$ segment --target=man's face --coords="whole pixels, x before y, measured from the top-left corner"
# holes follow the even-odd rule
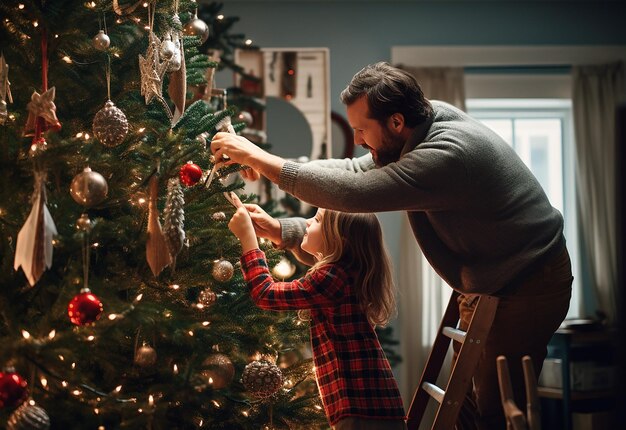
[[[388,124],[384,126],[377,120],[369,117],[369,109],[366,96],[363,96],[347,107],[347,114],[348,120],[354,131],[354,143],[367,149],[371,154],[376,165],[380,167],[398,160],[405,141],[401,135]]]

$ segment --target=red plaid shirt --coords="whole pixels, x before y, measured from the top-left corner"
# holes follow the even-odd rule
[[[318,385],[326,413],[331,425],[335,425],[340,419],[351,416],[379,419],[403,419],[405,415],[401,397],[389,364],[379,343],[376,333],[359,305],[351,277],[337,264],[325,265],[300,279],[290,282],[274,282],[270,274],[264,253],[256,248],[241,256],[242,270],[253,300],[258,307],[269,310],[288,310],[311,309],[311,338]]]

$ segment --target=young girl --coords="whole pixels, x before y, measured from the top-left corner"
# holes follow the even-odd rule
[[[405,429],[403,403],[389,364],[380,345],[374,330],[374,324],[385,324],[395,309],[395,305],[389,258],[383,243],[380,225],[374,214],[351,214],[319,209],[315,217],[308,220],[301,248],[315,258],[316,262],[303,278],[290,282],[275,282],[272,278],[263,252],[259,250],[251,217],[240,201],[234,200],[238,208],[228,226],[241,241],[243,253],[241,258],[242,270],[253,300],[260,308],[270,310],[290,310],[309,309],[311,313],[311,339],[317,380],[326,415],[333,429],[388,430]]]

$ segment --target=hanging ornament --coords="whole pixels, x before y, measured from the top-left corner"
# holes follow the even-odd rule
[[[6,429],[9,430],[46,430],[50,428],[50,419],[45,409],[29,402],[25,402],[13,412],[8,419]]]
[[[164,212],[164,222],[163,229],[168,249],[172,259],[172,269],[174,269],[177,255],[182,249],[185,240],[184,223],[184,194],[178,178],[170,178],[168,181],[168,190]]]
[[[212,218],[213,220],[218,222],[225,221],[227,218],[225,213],[220,211],[221,212],[216,212],[212,214]]]
[[[168,61],[161,61],[159,54],[161,43],[158,37],[153,33],[154,13],[154,5],[148,3],[149,24],[148,45],[145,58],[139,53],[139,62],[141,86],[141,93],[145,98],[145,105],[149,104],[155,98],[159,101],[164,108],[169,118],[173,118],[169,107],[162,95],[162,90],[163,78],[167,70],[168,65]]]
[[[104,51],[108,49],[110,45],[110,39],[108,35],[103,31],[105,30],[101,30],[92,38],[92,43],[95,49],[102,51]]]
[[[276,264],[272,270],[272,274],[277,278],[283,280],[291,277],[295,273],[296,269],[295,265],[285,257],[281,257],[280,261]]]
[[[211,289],[207,287],[199,293],[197,301],[198,304],[205,308],[211,306],[217,300],[217,296]]]
[[[221,282],[225,282],[229,281],[232,277],[234,273],[234,268],[232,264],[227,260],[222,258],[219,260],[215,261],[213,266],[212,275],[217,281]]]
[[[46,205],[45,173],[35,173],[35,189],[32,197],[33,205],[30,213],[24,225],[18,234],[14,262],[14,271],[21,266],[31,287],[37,282],[45,270],[51,268],[53,253],[53,236],[57,235],[56,226]]]
[[[208,387],[211,387],[215,389],[221,389],[227,387],[232,381],[234,377],[235,371],[233,364],[227,355],[220,353],[213,353],[206,358],[203,362],[199,373]]]
[[[135,354],[134,361],[138,366],[143,368],[147,368],[151,367],[155,365],[157,361],[157,354],[154,348],[145,344],[138,348]]]
[[[6,370],[7,371],[0,372],[0,409],[5,407],[12,408],[24,402],[28,395],[28,382],[11,368]]]
[[[116,107],[112,101],[108,100],[103,108],[98,111],[95,116],[92,125],[94,136],[104,145],[108,147],[115,147],[123,142],[128,132],[129,127],[127,119],[123,111]]]
[[[188,22],[187,22],[183,28],[183,34],[190,36],[196,36],[200,38],[201,45],[205,43],[209,36],[209,27],[205,22],[198,18],[196,10],[193,18]]]
[[[261,398],[268,397],[274,394],[282,387],[284,378],[282,372],[276,365],[264,360],[250,362],[244,369],[241,381],[246,389],[254,396]]]
[[[68,315],[73,324],[80,326],[93,323],[99,319],[103,311],[103,305],[99,298],[92,293],[88,288],[83,288],[70,302],[68,306]]]
[[[166,239],[161,226],[159,218],[159,214],[157,205],[158,197],[158,178],[155,174],[150,180],[150,187],[148,223],[147,230],[148,236],[146,244],[146,259],[152,272],[155,277],[159,275],[164,268],[171,264],[172,258],[169,252]]]
[[[76,222],[76,226],[78,230],[82,231],[87,233],[91,231],[92,225],[91,221],[86,213],[82,213]]]
[[[104,177],[97,172],[93,171],[87,166],[83,171],[75,176],[71,182],[70,193],[73,199],[78,203],[84,206],[89,207],[96,205],[103,201],[107,197],[108,191],[108,186]]]
[[[56,107],[54,103],[55,93],[55,86],[40,94],[36,91],[34,91],[31,97],[31,101],[26,105],[29,112],[25,127],[24,136],[35,136],[37,118],[42,118],[43,122],[41,132],[51,129],[57,131],[61,129],[61,125],[56,116]]]
[[[247,111],[240,111],[236,118],[238,121],[243,122],[249,127],[253,124],[253,118],[252,114]]]
[[[167,61],[167,72],[173,72],[178,70],[181,66],[181,60],[180,41],[177,39],[173,41],[172,34],[173,33],[167,32],[160,46],[160,58]]]
[[[12,95],[10,89],[10,83],[8,79],[8,75],[9,67],[6,62],[3,53],[0,56],[0,125],[4,125],[8,117],[7,102],[13,103]]]
[[[180,181],[187,186],[192,186],[196,184],[201,178],[203,173],[201,168],[197,165],[190,161],[182,166],[179,172]]]

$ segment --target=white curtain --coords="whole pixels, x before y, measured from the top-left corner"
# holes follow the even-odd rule
[[[616,210],[615,194],[616,190],[615,150],[616,110],[617,104],[624,99],[626,88],[623,62],[607,65],[577,66],[573,68],[573,106],[577,161],[578,218],[584,243],[584,251],[590,264],[590,273],[594,286],[599,309],[605,313],[610,321],[614,321],[617,301]],[[593,314],[594,309],[583,309],[583,314]]]
[[[434,271],[421,252],[413,235],[408,219],[404,216],[400,236],[400,260],[398,269],[399,307],[398,317],[402,361],[401,373],[403,377],[399,384],[407,411],[420,378],[438,329],[441,319],[449,300],[452,290]],[[414,68],[399,66],[416,77],[427,99],[446,101],[464,110],[465,104],[464,73],[462,68]]]

